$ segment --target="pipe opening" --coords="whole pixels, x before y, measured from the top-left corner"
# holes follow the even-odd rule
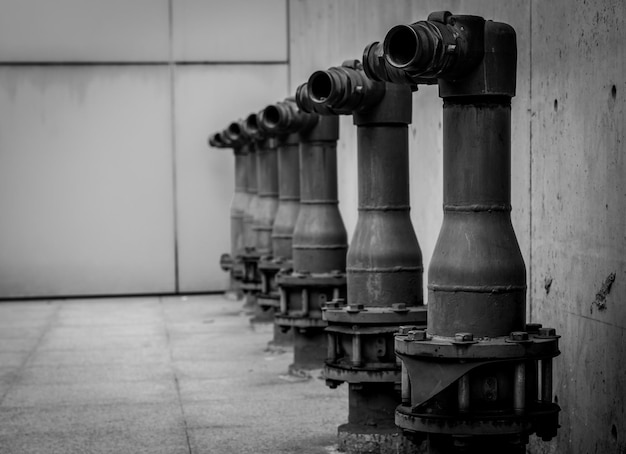
[[[279,109],[275,106],[272,105],[265,108],[263,115],[263,119],[266,125],[270,127],[274,127],[278,125],[281,117]]]
[[[258,121],[257,116],[256,114],[252,114],[247,117],[245,122],[246,124],[246,128],[250,131],[257,131],[258,129]]]
[[[327,72],[321,71],[316,72],[310,77],[308,85],[309,85],[309,92],[311,97],[314,101],[319,103],[323,102],[330,97],[333,89],[333,82],[330,76]]]
[[[231,123],[228,128],[228,131],[234,135],[238,135],[241,133],[241,129],[238,123],[234,122],[236,123]]]
[[[384,42],[385,52],[388,62],[393,66],[399,68],[405,67],[415,59],[418,53],[418,48],[419,40],[414,30],[410,26],[400,25],[391,29],[388,33]]]

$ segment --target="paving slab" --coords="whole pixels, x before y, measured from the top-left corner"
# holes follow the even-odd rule
[[[252,324],[242,309],[243,303],[215,296],[81,300],[58,300],[33,304],[23,303],[0,304],[0,322],[9,311],[11,323],[0,323],[0,398],[0,450],[0,454],[112,453],[223,454],[233,453],[276,454],[291,453],[318,454],[334,452],[337,426],[347,421],[348,408],[347,388],[328,389],[316,370],[307,380],[287,375],[288,367],[293,361],[293,350],[269,351],[267,346],[273,335],[272,324]]]
[[[174,380],[131,382],[60,384],[47,384],[25,385],[18,383],[13,385],[6,394],[1,407],[41,407],[59,405],[88,405],[117,404],[173,403],[178,401]]]

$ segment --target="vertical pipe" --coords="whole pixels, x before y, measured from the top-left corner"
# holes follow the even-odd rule
[[[284,287],[280,287],[278,288],[279,292],[279,305],[280,313],[283,314],[287,314],[288,310],[287,303],[287,298],[286,291]]]
[[[278,206],[278,163],[274,138],[267,138],[257,144],[257,173],[258,195],[258,216],[255,223],[255,228],[257,236],[257,252],[261,255],[272,255],[272,232],[274,220]]]
[[[240,147],[234,148],[235,166],[235,189],[231,204],[231,257],[234,258],[240,255],[244,252],[244,221],[245,211],[248,207],[247,178],[245,158],[245,151]]]
[[[411,386],[407,368],[403,361],[401,364],[401,401],[403,405],[410,405],[411,401]]]
[[[362,363],[361,335],[359,334],[353,333],[352,338],[352,356],[351,361],[353,366],[360,366]]]
[[[471,329],[475,337],[494,337],[507,335],[513,331],[523,330],[525,319],[525,300],[526,278],[524,263],[511,222],[510,211],[510,97],[496,97],[445,98],[443,115],[444,179],[444,220],[429,268],[429,305],[428,328],[431,333],[446,336]]]
[[[320,117],[317,125],[310,130],[301,134],[300,155],[300,208],[293,235],[293,266],[295,271],[307,271],[313,273],[321,273],[345,269],[347,244],[347,233],[338,209],[337,188],[337,170],[336,143],[338,139],[338,117]]]
[[[310,310],[309,305],[309,289],[305,287],[306,288],[302,288],[301,292],[302,314],[304,317],[308,316]]]
[[[520,362],[515,365],[514,374],[514,381],[513,385],[514,391],[514,412],[519,415],[525,413],[526,399],[526,365],[524,362]]]
[[[289,261],[292,257],[293,233],[300,207],[300,176],[299,138],[297,134],[293,133],[279,138],[278,149],[278,181],[279,203],[273,226],[272,235],[273,255]]]
[[[552,358],[548,358],[541,360],[541,400],[544,402],[552,402],[552,365],[553,363]]]
[[[470,377],[468,372],[458,380],[458,402],[459,412],[466,413],[470,411]]]
[[[327,360],[331,362],[335,361],[337,357],[337,342],[335,334],[330,332],[327,332]]]
[[[385,84],[385,93],[380,102],[366,111],[353,113],[357,128],[359,217],[348,251],[347,275],[348,301],[366,306],[389,307],[397,303],[403,303],[407,306],[423,305],[422,276],[422,254],[410,218],[408,147],[408,125],[411,120],[411,92],[408,86]]]
[[[244,218],[245,234],[245,246],[248,251],[256,250],[257,242],[257,236],[255,226],[259,215],[258,212],[259,207],[258,188],[256,147],[253,143],[247,146],[248,150],[247,156],[247,190],[249,197],[249,201],[248,208],[246,212],[246,218]]]

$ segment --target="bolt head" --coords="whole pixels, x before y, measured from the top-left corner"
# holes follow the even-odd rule
[[[516,341],[525,341],[529,339],[528,332],[524,331],[514,331],[516,332],[511,332],[510,337],[511,340]]]
[[[425,330],[414,330],[416,329],[408,331],[407,335],[407,339],[409,340],[416,341],[422,341],[427,339]]]
[[[458,342],[466,342],[473,341],[474,338],[472,333],[456,333],[455,336],[455,341]]]
[[[397,334],[402,335],[406,335],[410,332],[408,331],[417,330],[417,327],[415,326],[408,326],[404,325],[406,326],[399,326],[399,328]]]
[[[539,334],[540,336],[551,337],[556,336],[556,330],[555,328],[547,327],[543,327],[539,329]]]
[[[537,333],[542,328],[542,324],[538,323],[529,323],[525,325],[525,330],[530,333]]]

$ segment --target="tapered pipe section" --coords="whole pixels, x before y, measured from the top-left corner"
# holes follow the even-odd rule
[[[244,266],[241,257],[245,253],[246,221],[250,222],[249,208],[250,204],[250,196],[247,189],[249,171],[248,166],[248,153],[250,137],[241,130],[239,122],[233,122],[226,130],[212,134],[209,138],[209,145],[218,148],[232,148],[235,156],[235,188],[230,207],[230,254],[223,254],[220,258],[220,264],[223,270],[230,272],[230,289],[239,297],[241,290],[241,285],[245,272]]]
[[[241,126],[245,133],[250,136],[255,147],[256,152],[255,159],[257,191],[258,199],[252,229],[256,238],[256,252],[260,255],[271,255],[273,251],[271,236],[274,220],[278,206],[278,164],[276,146],[276,141],[273,135],[263,130],[257,114],[250,114]]]
[[[294,98],[288,98],[284,101],[268,106],[258,114],[262,129],[276,136],[278,161],[278,181],[279,203],[272,230],[272,241],[274,253],[274,257],[283,260],[292,260],[292,253],[293,235],[300,207],[300,158],[299,153],[300,137],[299,133],[306,131],[314,126],[317,121],[317,117],[298,110]]]
[[[278,163],[279,185],[279,204],[273,226],[272,237],[274,256],[286,260],[292,260],[293,233],[300,207],[300,176],[299,167],[300,163],[299,150],[299,137],[296,132],[278,137]]]
[[[248,176],[247,165],[247,144],[224,139],[221,132],[212,134],[209,138],[209,145],[218,148],[232,148],[235,162],[234,174],[235,188],[231,202],[230,210],[231,228],[231,242],[230,253],[233,260],[244,252],[244,220],[249,202],[249,195],[247,191],[247,180]]]
[[[445,100],[443,117],[444,135],[444,221],[433,255],[429,271],[429,333],[452,337],[456,332],[470,332],[479,337],[507,336],[510,332],[523,330],[525,323],[525,302],[526,276],[524,263],[512,225],[510,215],[510,100],[500,97],[491,99],[454,98]]]
[[[295,271],[313,273],[328,273],[332,271],[344,271],[346,266],[347,234],[338,208],[337,183],[337,158],[336,143],[338,139],[338,119],[334,117],[320,117],[318,124],[310,130],[301,134],[300,159],[300,208],[293,235],[293,267]]]
[[[252,228],[256,231],[257,239],[257,252],[262,256],[271,256],[273,252],[272,234],[274,221],[278,207],[278,163],[276,145],[275,139],[267,139],[257,144],[257,170],[258,192],[259,201],[258,216],[255,220],[255,226]]]

